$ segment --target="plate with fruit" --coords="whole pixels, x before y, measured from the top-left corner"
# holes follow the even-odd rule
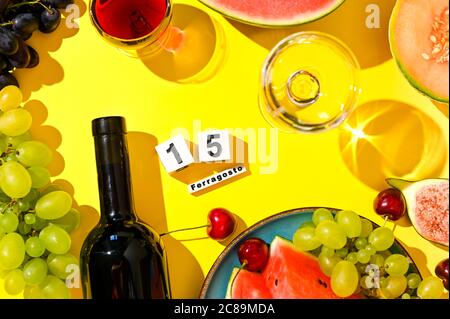
[[[346,211],[329,208],[301,208],[281,213],[263,220],[248,229],[232,241],[216,261],[205,280],[200,297],[207,299],[317,299],[405,298],[440,298],[444,292],[443,282],[437,277],[423,278],[414,262],[405,249],[395,238],[391,228],[377,225],[369,220],[351,211]]]

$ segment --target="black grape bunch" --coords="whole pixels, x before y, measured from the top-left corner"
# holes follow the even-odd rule
[[[14,70],[18,68],[35,68],[39,63],[39,55],[36,50],[26,43],[26,42],[36,30],[45,33],[51,33],[58,27],[61,21],[61,13],[58,9],[65,9],[68,5],[73,4],[74,0],[0,0],[0,90],[9,85],[20,86],[13,74]]]

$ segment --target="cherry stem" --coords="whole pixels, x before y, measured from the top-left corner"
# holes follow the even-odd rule
[[[206,225],[200,226],[187,228],[171,231],[160,234],[160,238],[161,237],[174,233],[187,231],[199,229],[204,228],[210,227],[209,223],[208,225]]]
[[[388,216],[385,216],[384,223],[383,222],[383,227],[385,227],[387,222],[389,218]]]
[[[48,12],[52,13],[52,10],[44,4],[39,0],[34,0],[36,1],[23,2],[12,5],[8,7],[8,9],[13,8],[19,7],[25,5],[29,5],[38,4],[44,7]]]
[[[235,281],[241,271],[248,265],[247,261],[244,261],[238,270],[236,274],[233,278],[230,289],[230,294],[231,300],[233,297],[233,289]]]

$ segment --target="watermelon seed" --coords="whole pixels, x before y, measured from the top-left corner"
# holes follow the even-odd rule
[[[328,287],[327,283],[323,281],[319,278],[318,281],[319,284],[325,288],[329,288]]]
[[[275,281],[275,286],[278,286],[278,282],[279,282],[277,278]]]

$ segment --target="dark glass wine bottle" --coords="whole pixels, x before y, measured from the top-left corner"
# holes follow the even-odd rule
[[[82,282],[84,298],[101,299],[163,299],[171,297],[167,265],[167,257],[162,243],[158,234],[150,227],[138,221],[134,209],[130,175],[125,120],[121,117],[107,117],[94,120],[92,126],[95,143],[96,158],[101,211],[100,223],[90,232],[83,245],[80,258]]]

